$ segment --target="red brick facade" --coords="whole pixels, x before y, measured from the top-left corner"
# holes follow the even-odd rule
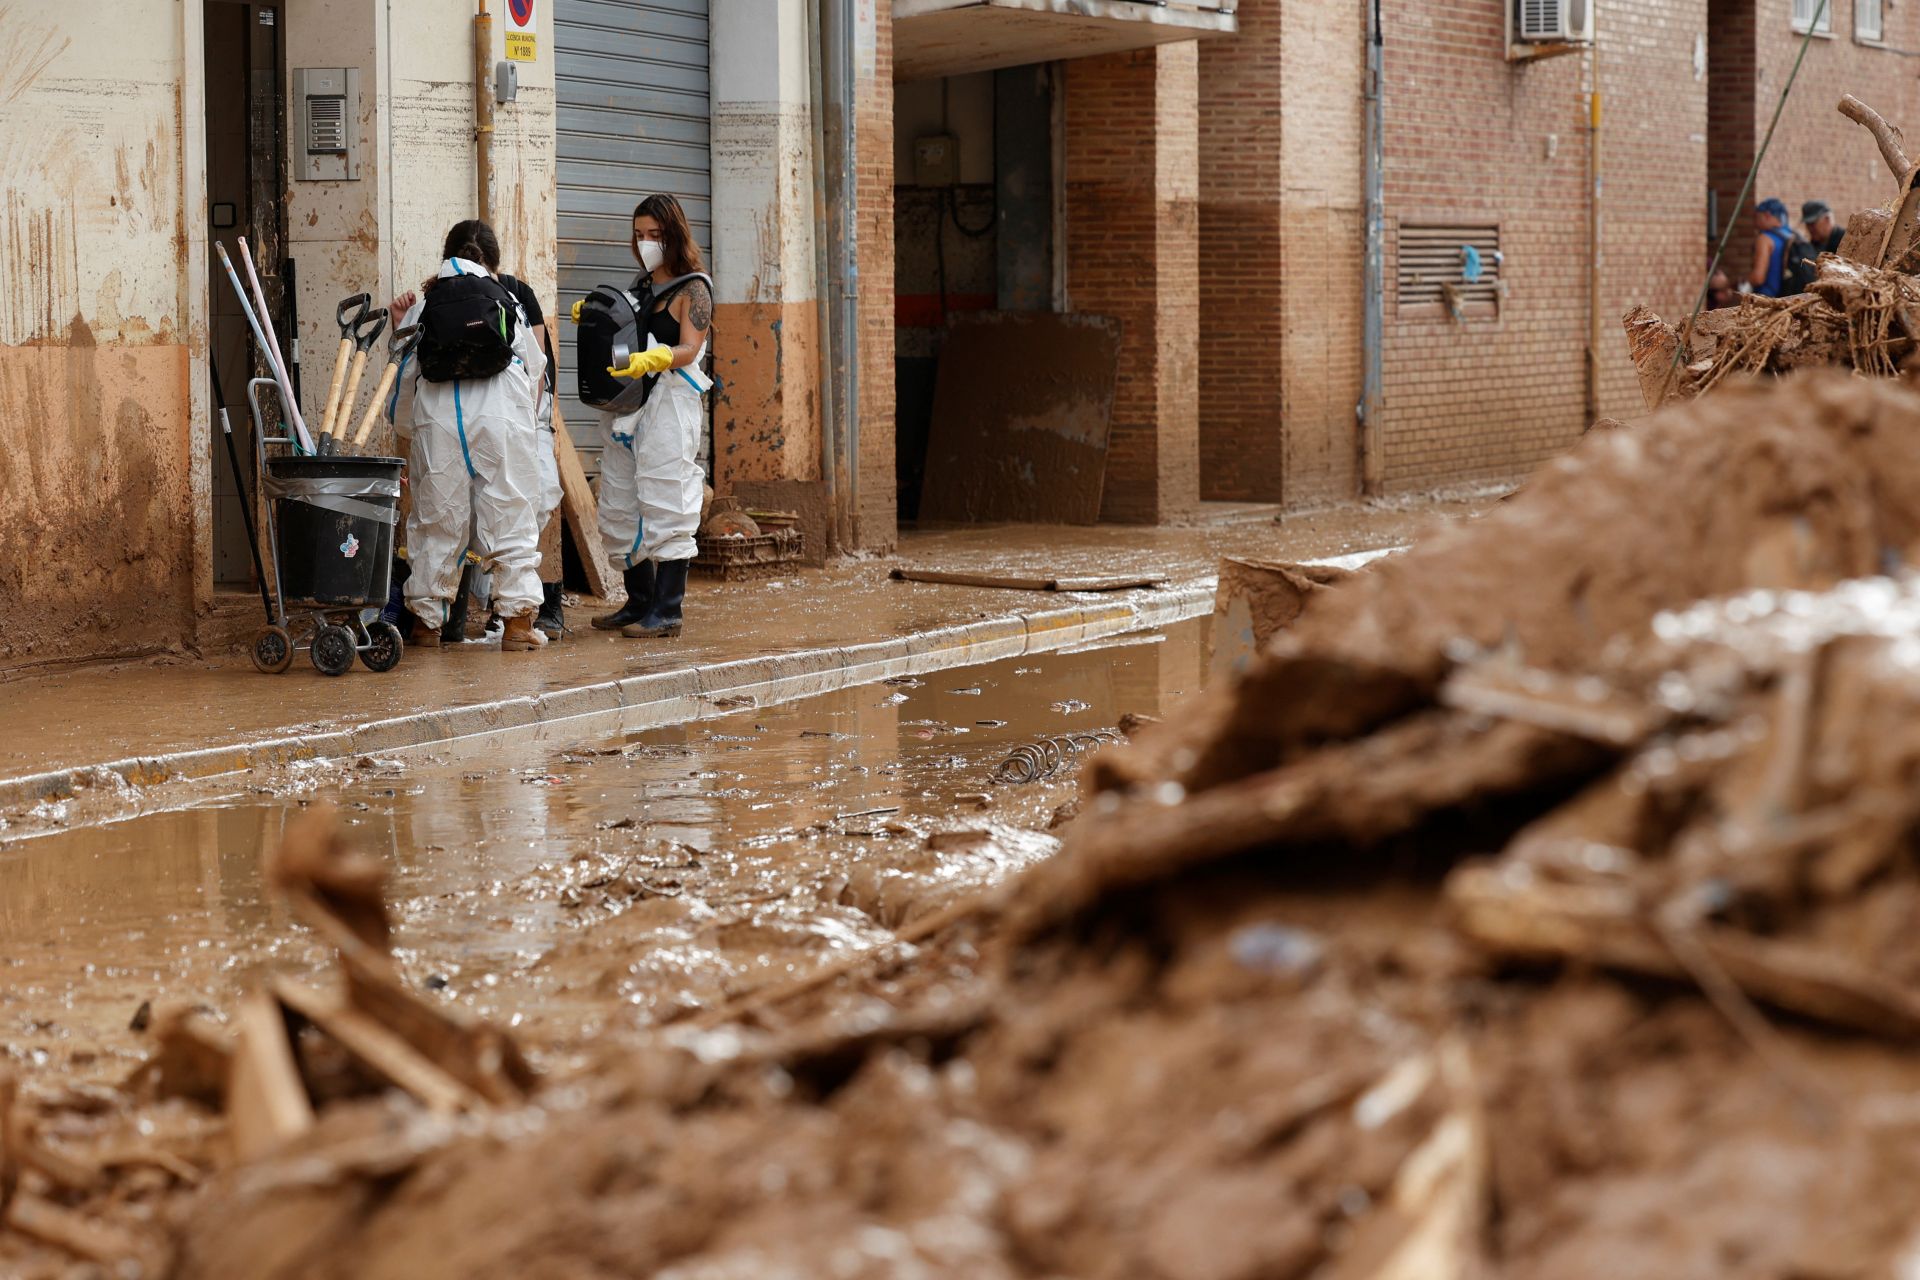
[[[1364,121],[1358,87],[1364,74],[1363,10],[1357,5],[1284,4],[1281,0],[1242,0],[1237,35],[1200,46],[1202,347],[1200,412],[1202,496],[1209,499],[1280,502],[1296,508],[1352,497],[1357,477],[1357,407],[1362,374],[1361,279],[1363,249]]]
[[[1876,45],[1855,38],[1858,0],[1831,0],[1831,33],[1813,38],[1768,155],[1755,181],[1755,198],[1780,197],[1788,203],[1798,229],[1799,207],[1807,199],[1820,198],[1832,203],[1841,226],[1852,211],[1887,203],[1896,184],[1865,132],[1833,109],[1843,93],[1854,93],[1914,137],[1920,129],[1920,84],[1909,52],[1920,43],[1920,11],[1903,4],[1882,2],[1884,38]],[[1713,184],[1723,211],[1730,211],[1804,39],[1791,26],[1788,0],[1759,4],[1712,0],[1710,48],[1714,59]],[[1753,240],[1750,209],[1743,209],[1727,256],[1737,267],[1750,268]],[[1719,79],[1723,48],[1730,73],[1726,88]],[[1743,95],[1734,88],[1744,82],[1754,87]]]
[[[1115,316],[1123,323],[1120,369],[1111,428],[1102,520],[1127,523],[1159,523],[1188,514],[1198,502],[1199,298],[1197,48],[1190,42],[1068,62],[1066,70],[1066,288],[1071,310]]]
[[[1411,0],[1385,7],[1385,320],[1378,470],[1388,493],[1510,482],[1570,445],[1596,416],[1634,417],[1644,411],[1618,319],[1635,302],[1683,315],[1699,290],[1708,250],[1709,190],[1718,190],[1720,217],[1740,217],[1735,276],[1751,255],[1750,216],[1731,205],[1798,49],[1789,0],[1600,0],[1593,51],[1510,62],[1502,0]],[[1064,62],[1064,247],[1067,306],[1120,317],[1125,327],[1103,518],[1131,522],[1180,520],[1203,498],[1313,506],[1359,493],[1357,406],[1362,382],[1365,6],[1304,0],[1240,0],[1234,36]],[[1856,93],[1897,123],[1920,131],[1920,79],[1901,50],[1920,48],[1920,11],[1884,0],[1886,29],[1879,46],[1855,38],[1855,0],[1834,0],[1833,36],[1816,39],[1758,184],[1760,195],[1829,199],[1840,214],[1887,200],[1894,186],[1865,134],[1832,110],[1843,90]],[[1462,310],[1400,296],[1402,253],[1419,232],[1430,264],[1465,237],[1498,244],[1498,300]],[[874,325],[861,388],[868,432],[890,415],[892,388],[879,265],[892,198],[882,174],[862,167],[863,314]],[[1595,89],[1599,100],[1598,283],[1590,272],[1596,205],[1590,154]]]
[[[873,32],[871,47],[860,41],[856,59],[855,141],[857,158],[855,231],[859,272],[857,309],[859,378],[859,504],[853,512],[852,544],[864,550],[891,550],[897,539],[895,479],[895,399],[892,0],[861,0],[855,20],[858,33]]]

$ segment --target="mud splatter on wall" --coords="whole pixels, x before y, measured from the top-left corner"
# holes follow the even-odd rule
[[[0,66],[0,167],[9,177],[0,209],[0,671],[64,660],[133,653],[181,644],[191,629],[195,513],[191,461],[205,437],[192,421],[188,323],[182,313],[184,244],[180,111],[182,19],[176,5],[112,5],[113,39],[101,40],[103,4],[0,6],[0,30],[8,31],[11,54]]]

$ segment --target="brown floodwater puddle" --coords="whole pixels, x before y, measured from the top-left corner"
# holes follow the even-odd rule
[[[537,1053],[559,1054],[621,1029],[635,1029],[857,949],[886,945],[902,921],[1051,853],[1048,816],[1075,792],[1077,754],[1055,778],[1018,785],[996,784],[995,769],[1023,743],[1112,727],[1124,712],[1158,715],[1202,683],[1210,621],[1203,618],[1166,631],[841,691],[776,706],[726,710],[689,724],[565,740],[554,732],[445,746],[428,755],[309,764],[203,784],[183,806],[106,824],[0,840],[0,1062],[77,1077],[115,1078],[145,1051],[130,1022],[144,1001],[228,1008],[257,969],[311,971],[327,964],[326,951],[263,889],[259,863],[295,812],[317,802],[334,804],[359,844],[389,860],[398,955],[419,986],[518,1028]]]

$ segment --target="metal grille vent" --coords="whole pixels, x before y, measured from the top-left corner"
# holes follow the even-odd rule
[[[1562,38],[1565,30],[1565,21],[1562,0],[1521,0],[1522,38],[1529,40],[1550,40]]]
[[[309,99],[307,154],[346,154],[347,148],[344,96],[315,96]]]
[[[1396,293],[1399,309],[1446,314],[1457,307],[1462,316],[1483,318],[1496,315],[1503,292],[1498,224],[1407,224],[1399,226]],[[1467,280],[1470,245],[1479,258],[1479,279]]]

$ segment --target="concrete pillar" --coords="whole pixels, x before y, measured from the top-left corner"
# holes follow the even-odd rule
[[[1205,498],[1310,505],[1352,497],[1357,491],[1357,418],[1361,368],[1364,142],[1360,90],[1365,65],[1361,8],[1243,0],[1235,37],[1200,44],[1200,113],[1207,141],[1200,160],[1201,320],[1201,488]]]
[[[721,389],[715,399],[714,482],[720,492],[752,491],[777,503],[780,487],[802,482],[810,492],[820,487],[819,326],[809,101],[809,50],[805,0],[714,0],[711,7],[713,240],[716,294],[714,351]]]
[[[1197,48],[1185,42],[1066,63],[1066,215],[1067,293],[1071,310],[1116,316],[1124,326],[1101,519],[1112,522],[1157,524],[1189,512],[1198,502],[1198,383],[1199,321]]]

